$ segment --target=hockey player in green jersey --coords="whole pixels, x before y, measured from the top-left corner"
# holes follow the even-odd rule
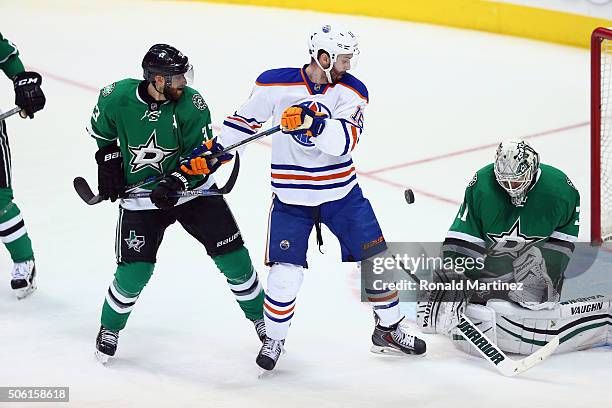
[[[11,286],[18,299],[26,297],[36,289],[36,270],[31,241],[28,235],[20,209],[13,200],[13,194],[11,176],[11,157],[6,123],[2,120],[0,124],[0,238],[9,252],[14,263],[12,274]],[[22,117],[34,118],[34,113],[44,108],[46,100],[41,88],[42,80],[41,76],[35,72],[26,71],[19,57],[19,53],[15,45],[3,37],[0,32],[0,69],[13,81],[15,92],[15,104],[23,109],[20,113]]]
[[[97,104],[94,109],[88,131],[96,140],[99,149],[95,156],[98,166],[98,184],[100,196],[114,201],[121,199],[116,239],[117,270],[106,295],[101,316],[101,326],[96,343],[96,354],[102,363],[115,354],[119,331],[123,329],[139,296],[152,274],[165,229],[176,221],[192,236],[202,244],[226,279],[246,317],[253,322],[260,339],[265,336],[263,318],[263,291],[237,225],[227,204],[222,196],[174,197],[173,193],[185,190],[198,190],[216,187],[211,175],[188,175],[180,169],[181,161],[195,148],[203,143],[214,146],[209,108],[200,94],[189,86],[194,72],[186,57],[174,47],[157,43],[149,49],[143,60],[144,80],[126,79],[107,86],[101,90]],[[126,185],[165,175],[160,182],[151,182],[131,191],[151,191],[150,198],[126,198]],[[227,154],[219,157],[218,164],[232,157]]]
[[[579,193],[569,179],[562,171],[539,162],[539,156],[526,141],[508,141],[500,144],[496,154],[495,163],[487,165],[476,173],[466,189],[463,203],[446,237],[443,248],[445,257],[461,258],[468,257],[484,257],[484,268],[466,271],[466,277],[473,279],[500,279],[508,281],[512,279],[524,283],[525,290],[508,292],[508,297],[513,301],[529,308],[535,308],[548,301],[557,302],[563,281],[563,272],[567,266],[578,235],[580,198]]]
[[[417,308],[417,322],[424,332],[445,334],[451,337],[455,346],[473,355],[479,355],[475,348],[460,336],[456,328],[462,312],[505,352],[529,355],[558,335],[561,340],[556,352],[574,351],[605,344],[612,334],[606,313],[612,311],[612,303],[600,295],[560,302],[560,295],[566,269],[574,250],[579,231],[580,194],[571,181],[562,171],[540,162],[538,153],[524,140],[502,141],[497,150],[494,162],[478,170],[466,189],[463,202],[446,236],[442,249],[444,260],[451,259],[455,265],[467,265],[470,259],[475,267],[465,272],[450,268],[434,271],[433,282],[444,283],[454,281],[456,290],[432,290],[425,301],[419,302]],[[504,290],[480,290],[482,283],[506,283]]]

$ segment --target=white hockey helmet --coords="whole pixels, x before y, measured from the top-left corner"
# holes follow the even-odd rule
[[[511,198],[511,202],[516,206],[523,206],[527,199],[527,193],[536,177],[540,162],[538,153],[534,150],[528,142],[523,140],[508,140],[500,143],[496,152],[494,166],[494,171],[497,182],[508,193]]]
[[[309,52],[310,56],[314,59],[318,66],[324,71],[329,82],[332,83],[331,72],[339,54],[352,54],[351,65],[353,68],[356,64],[357,58],[359,54],[358,39],[356,35],[348,29],[336,24],[327,24],[319,27],[312,32],[308,40]],[[330,65],[327,69],[322,67],[318,60],[318,54],[321,49],[328,53],[331,61]]]

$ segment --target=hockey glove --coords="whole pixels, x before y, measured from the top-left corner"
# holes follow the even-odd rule
[[[14,88],[15,92],[15,104],[23,109],[30,118],[34,118],[34,113],[44,108],[46,100],[45,96],[40,87],[42,83],[42,77],[37,72],[32,72],[24,71],[13,77]]]
[[[118,198],[123,197],[125,192],[125,184],[123,166],[123,162],[120,149],[117,145],[110,145],[99,149],[95,154],[95,158],[98,165],[98,185],[99,195],[104,199],[109,199],[113,202]]]
[[[232,160],[233,155],[229,153],[225,153],[215,158],[206,157],[223,150],[223,146],[217,142],[216,137],[203,143],[192,151],[189,156],[189,157],[182,161],[180,168],[183,173],[190,175],[206,175],[211,174],[217,170],[221,165]]]
[[[306,135],[310,137],[316,137],[324,130],[325,124],[325,119],[327,115],[317,112],[305,107],[294,105],[284,110],[281,119],[281,128],[284,133],[295,135]]]
[[[167,176],[159,182],[156,188],[151,193],[150,198],[155,206],[161,209],[168,209],[173,207],[178,201],[180,197],[172,197],[171,194],[181,191],[187,190],[188,186],[188,180],[182,172],[178,171],[175,171]]]

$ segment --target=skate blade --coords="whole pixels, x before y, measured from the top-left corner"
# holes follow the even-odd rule
[[[259,368],[258,370],[258,374],[257,376],[258,380],[261,380],[271,376],[272,374],[272,370],[266,370],[262,368]]]
[[[391,347],[379,346],[373,345],[370,350],[373,354],[392,356],[404,357],[411,356],[421,357],[426,355],[426,353],[418,354],[413,354],[405,353],[401,351]]]
[[[103,365],[106,365],[108,362],[110,358],[111,357],[97,350],[95,352],[95,356],[98,361]]]
[[[35,281],[33,281],[30,285],[24,288],[16,289],[14,291],[16,296],[18,300],[21,300],[27,297],[37,289],[37,286]]]

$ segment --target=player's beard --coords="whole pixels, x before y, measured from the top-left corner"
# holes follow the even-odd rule
[[[340,72],[338,71],[334,68],[333,67],[330,73],[332,79],[332,83],[337,83],[341,80],[345,73],[346,72]]]
[[[183,88],[174,88],[170,87],[165,90],[164,95],[168,100],[175,101],[175,102],[179,100],[183,94]]]

